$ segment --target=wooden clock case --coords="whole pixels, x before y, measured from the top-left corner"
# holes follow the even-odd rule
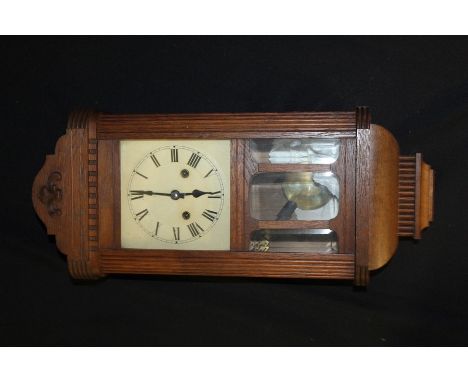
[[[33,204],[49,235],[55,235],[58,249],[66,255],[71,276],[78,279],[94,279],[115,273],[150,274],[276,277],[354,280],[355,285],[364,286],[369,282],[369,272],[385,265],[395,253],[400,236],[420,238],[421,230],[428,226],[433,217],[433,170],[423,161],[420,154],[400,156],[397,141],[385,128],[371,123],[368,108],[360,107],[353,112],[271,113],[228,114],[114,115],[91,112],[76,112],[71,114],[65,135],[58,140],[54,155],[49,155],[34,181],[32,192]],[[231,251],[195,251],[122,249],[120,243],[120,186],[119,141],[126,139],[231,139]],[[249,180],[257,172],[333,171],[337,176],[341,193],[339,214],[330,221],[260,221],[251,218],[249,208]],[[308,137],[340,138],[340,152],[337,162],[330,164],[258,164],[252,160],[248,140],[254,138],[303,138]],[[339,254],[257,252],[248,250],[251,232],[257,229],[270,229],[329,228],[337,233]]]

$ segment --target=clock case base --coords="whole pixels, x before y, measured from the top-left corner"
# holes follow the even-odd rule
[[[78,279],[95,279],[111,274],[140,274],[337,279],[353,280],[356,286],[364,286],[368,284],[370,271],[384,266],[395,253],[400,236],[420,238],[421,232],[432,221],[434,177],[433,170],[423,162],[420,154],[400,157],[398,145],[393,136],[381,126],[371,124],[369,110],[360,106],[355,112],[321,113],[184,114],[174,115],[113,115],[82,111],[71,114],[66,133],[58,140],[54,155],[49,155],[33,183],[32,197],[34,208],[50,235],[55,235],[58,249],[66,256],[71,277]],[[122,249],[120,245],[120,139],[185,139],[231,139],[231,251],[182,251]],[[251,175],[261,172],[279,172],[283,171],[333,171],[338,177],[341,197],[339,214],[330,221],[257,221],[250,217],[248,194]],[[248,140],[254,138],[301,138],[322,137],[340,139],[340,156],[332,165],[297,165],[257,164],[251,158]],[[328,228],[337,232],[340,254],[253,252],[248,250],[251,231],[271,228]]]

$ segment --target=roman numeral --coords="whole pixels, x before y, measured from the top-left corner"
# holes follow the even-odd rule
[[[193,237],[201,235],[199,230],[204,231],[202,227],[197,223],[191,223],[188,225],[187,226],[192,236]]]
[[[211,221],[212,223],[216,217],[217,213],[217,212],[210,210],[205,210],[202,214],[202,216]]]
[[[135,170],[134,172],[142,177],[146,179],[148,179],[148,177],[142,174]]]
[[[131,201],[132,200],[139,199],[144,197],[144,193],[143,195],[141,191],[130,190]]]
[[[190,166],[194,168],[196,168],[201,158],[202,157],[194,153],[193,152],[188,162],[186,163]]]
[[[180,239],[180,228],[178,227],[173,227],[173,232],[175,241],[181,240]]]
[[[140,217],[137,219],[140,221],[150,212],[146,209],[143,210],[136,214],[136,216]]]
[[[211,169],[204,177],[205,178],[207,178],[214,170],[215,169]]]
[[[176,148],[171,148],[171,162],[178,162],[178,149]]]
[[[155,230],[155,232],[154,236],[157,236],[159,228],[160,222],[157,222]]]
[[[158,167],[160,166],[160,164],[158,160],[154,154],[151,154],[150,157],[152,160],[155,166]]]
[[[221,196],[217,195],[210,195],[212,196],[208,196],[208,198],[212,198],[221,199]]]

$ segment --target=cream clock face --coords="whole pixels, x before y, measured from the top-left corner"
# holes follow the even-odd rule
[[[200,140],[196,141],[180,140],[175,141],[163,140],[121,141],[120,151],[121,169],[121,244],[123,248],[202,250],[230,250],[230,140]]]

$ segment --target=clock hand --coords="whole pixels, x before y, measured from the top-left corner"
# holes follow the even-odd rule
[[[180,191],[175,190],[170,193],[162,193],[144,190],[131,190],[130,193],[132,195],[141,195],[160,196],[168,196],[175,200],[179,199],[180,198],[184,198],[185,194],[178,192]]]
[[[192,196],[195,198],[197,198],[203,195],[213,195],[221,193],[221,191],[209,192],[201,191],[196,189],[189,193],[182,193],[176,190],[174,190],[170,193],[162,193],[144,190],[132,190],[130,191],[131,195],[147,195],[154,196],[152,195],[161,196],[168,196],[175,200],[182,198],[186,196]]]
[[[195,189],[190,193],[183,193],[180,195],[188,196],[190,195],[194,197],[195,198],[197,198],[201,196],[206,194],[211,195],[213,195],[221,193],[221,191],[211,192],[206,192]]]
[[[129,192],[133,195],[152,195],[167,196],[171,196],[171,194],[169,193],[160,193],[151,191],[141,190],[132,190]]]

